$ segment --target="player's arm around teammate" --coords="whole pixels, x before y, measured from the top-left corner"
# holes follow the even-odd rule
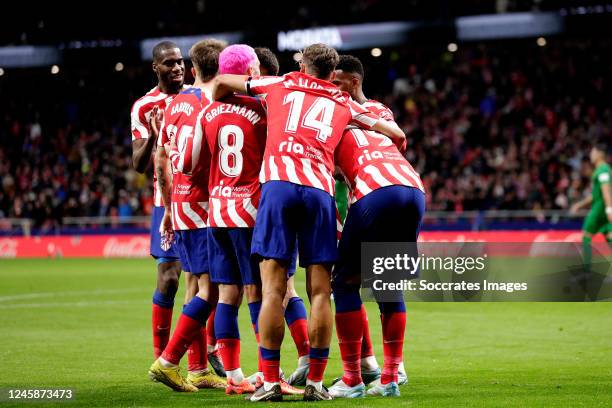
[[[190,166],[194,161],[192,157],[200,152],[186,146],[199,119],[203,108],[210,102],[206,95],[208,82],[216,75],[218,68],[218,55],[226,44],[216,40],[205,40],[194,44],[190,51],[190,56],[194,65],[195,79],[193,87],[180,93],[166,109],[161,144],[170,151],[169,156],[172,164],[173,174],[171,206],[172,216],[172,226],[178,239],[177,245],[184,269],[198,277],[198,292],[185,306],[171,339],[161,355],[149,369],[149,374],[152,379],[161,382],[178,391],[197,391],[197,388],[225,388],[226,383],[208,369],[206,358],[206,334],[204,329],[206,322],[217,303],[218,294],[217,286],[210,283],[207,242],[208,194],[207,186],[210,158],[205,159],[203,164],[198,166]],[[186,381],[181,375],[178,364],[188,349],[195,351],[188,354],[188,366],[189,374]],[[186,148],[179,150],[175,147],[177,143]]]
[[[168,247],[175,242],[174,231],[172,221],[171,197],[172,183],[172,174],[168,157],[167,147],[160,142],[164,139],[159,136],[160,131],[164,133],[165,129],[163,123],[164,111],[159,111],[156,108],[150,118],[150,124],[152,133],[159,142],[155,154],[155,174],[157,178],[159,192],[163,202],[164,212],[157,232],[161,235],[162,245]],[[184,296],[184,304],[186,304],[198,293],[198,279],[189,272],[185,270],[184,277],[186,286]]]
[[[264,161],[262,195],[255,231],[252,252],[261,258],[263,302],[259,321],[262,338],[261,351],[268,368],[264,367],[264,392],[253,396],[263,399],[275,397],[273,387],[279,382],[278,373],[280,346],[284,333],[282,318],[282,303],[287,290],[286,279],[287,268],[298,235],[301,264],[306,267],[306,283],[311,306],[309,323],[310,351],[310,366],[305,393],[306,400],[330,399],[322,387],[322,380],[327,361],[332,327],[330,273],[336,254],[336,218],[333,197],[333,153],[345,126],[351,123],[370,129],[374,126],[392,137],[402,137],[403,133],[383,123],[379,125],[377,118],[351,100],[330,83],[338,56],[335,50],[321,44],[316,44],[305,49],[299,73],[291,73],[281,77],[267,77],[251,80],[245,76],[221,75],[215,81],[215,99],[232,91],[265,96],[269,114],[268,137]]]
[[[287,290],[283,304],[285,321],[292,337],[298,353],[298,363],[296,368],[292,374],[287,378],[287,383],[292,386],[302,386],[306,385],[306,379],[309,369],[309,363],[310,345],[308,333],[307,311],[301,296],[296,292],[294,275],[297,265],[297,250],[294,259],[292,259],[289,271],[289,277],[287,281]],[[260,63],[260,72],[262,76],[278,76],[280,67],[277,57],[270,49],[263,47],[259,47],[254,49]],[[281,382],[281,389],[289,388],[285,383]],[[259,372],[257,375],[263,380],[263,373]],[[289,389],[293,393],[295,389]]]
[[[214,102],[207,106],[198,120],[193,143],[208,151],[210,158],[210,174],[207,182],[210,199],[207,238],[211,282],[219,286],[219,300],[215,317],[215,331],[223,363],[228,379],[226,394],[254,392],[256,388],[243,375],[240,360],[240,334],[238,324],[238,312],[244,292],[246,296],[255,334],[258,340],[257,319],[261,303],[261,287],[257,265],[250,257],[250,245],[259,194],[258,172],[261,162],[265,140],[265,113],[260,103],[253,98],[233,97],[220,102]],[[259,75],[258,60],[252,47],[238,44],[225,48],[219,56],[219,72],[232,72],[253,75]]]
[[[151,134],[151,120],[155,120],[156,115],[152,114],[153,110],[163,110],[168,103],[183,87],[184,64],[180,50],[176,44],[168,41],[162,41],[155,46],[152,53],[153,61],[152,68],[156,75],[158,81],[157,86],[135,102],[131,111],[131,126],[133,155],[133,161],[136,171],[143,172],[147,169],[152,157],[151,153],[157,139],[157,134]],[[154,206],[151,218],[150,252],[157,262],[157,284],[152,300],[152,322],[154,357],[158,358],[168,342],[172,320],[172,313],[181,270],[181,266],[174,246],[162,248],[160,244],[159,224],[163,210],[158,184],[154,175],[153,180],[153,188]]]

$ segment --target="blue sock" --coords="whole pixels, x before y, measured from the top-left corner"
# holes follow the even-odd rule
[[[335,307],[336,307],[336,313],[343,313],[357,311],[361,309],[362,303],[359,291],[359,287],[351,286],[343,286],[341,287],[334,287],[333,291]]]
[[[280,350],[277,350],[267,349],[261,346],[260,347],[260,352],[264,360],[270,360],[279,361],[280,359]]]
[[[206,301],[197,296],[195,296],[188,304],[183,307],[183,314],[184,314],[199,322],[204,326],[212,310],[212,306]]]
[[[215,337],[218,339],[240,339],[238,321],[238,307],[231,305],[222,303],[218,303],[217,306],[214,320],[215,330]]]
[[[379,309],[381,314],[387,314],[401,312],[406,312],[406,309],[405,304],[402,300],[401,302],[380,302],[378,303]]]
[[[303,300],[299,297],[292,297],[288,302],[287,306],[285,310],[285,319],[288,326],[297,320],[302,319],[307,319],[307,314],[305,306]]]
[[[173,308],[174,304],[175,291],[174,293],[163,294],[156,289],[153,296],[152,301],[155,304],[161,307],[166,308]]]
[[[329,348],[317,348],[311,347],[310,350],[310,358],[323,359],[327,359],[329,355]]]
[[[251,320],[254,330],[255,334],[259,333],[258,326],[258,319],[261,308],[262,302],[260,301],[256,301],[248,304]]]

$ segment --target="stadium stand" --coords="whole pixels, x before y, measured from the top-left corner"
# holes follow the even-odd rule
[[[532,39],[464,45],[456,53],[442,52],[430,46],[390,51],[374,62],[372,56],[356,54],[366,61],[366,94],[392,107],[410,142],[408,157],[421,174],[428,191],[428,210],[460,213],[475,210],[564,210],[584,192],[589,180],[588,146],[592,140],[611,137],[612,118],[610,85],[604,77],[612,68],[608,41],[566,40],[549,41],[545,49],[537,46]],[[55,76],[34,70],[20,73],[26,80],[35,77],[37,81],[1,81],[3,97],[0,131],[0,217],[34,219],[34,228],[46,231],[59,227],[63,217],[90,216],[126,217],[149,214],[152,206],[150,182],[132,169],[130,156],[129,109],[136,95],[148,89],[148,65],[141,63],[127,68],[123,76],[104,67],[63,72]],[[293,70],[291,63],[284,63],[282,69]],[[43,82],[47,93],[38,92]]]

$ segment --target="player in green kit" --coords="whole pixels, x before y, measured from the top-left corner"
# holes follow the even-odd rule
[[[585,266],[590,269],[592,254],[591,242],[594,235],[598,233],[604,234],[609,245],[612,246],[612,194],[611,190],[612,174],[610,166],[606,161],[607,151],[607,146],[604,144],[595,144],[590,151],[590,160],[594,167],[592,178],[592,191],[591,195],[576,203],[571,207],[570,212],[575,213],[581,209],[591,205],[591,209],[585,219],[582,227],[583,235],[583,257]]]
[[[348,208],[348,198],[349,194],[348,185],[342,180],[336,177],[335,184],[335,199],[339,217],[340,217],[339,221],[343,224],[347,214]]]

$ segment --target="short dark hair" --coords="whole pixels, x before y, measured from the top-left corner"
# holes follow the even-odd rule
[[[335,70],[339,60],[339,55],[335,49],[321,43],[313,44],[305,48],[302,53],[302,63],[306,65],[306,70],[318,78],[326,78]]]
[[[160,62],[163,58],[163,52],[167,50],[178,48],[180,49],[178,45],[175,43],[171,41],[162,41],[154,46],[152,50],[152,55],[154,63],[155,62]]]
[[[338,65],[336,66],[336,70],[341,70],[344,72],[359,75],[363,80],[364,76],[364,68],[361,62],[358,58],[351,55],[340,55]]]
[[[608,151],[608,147],[607,143],[601,141],[597,141],[599,142],[594,143],[592,147],[598,151],[603,152],[601,153],[607,154]]]
[[[219,69],[219,55],[223,49],[227,46],[227,42],[215,39],[205,39],[194,44],[189,51],[189,55],[193,65],[198,75],[205,83],[215,77]]]
[[[278,75],[280,69],[279,62],[276,56],[269,48],[265,47],[257,47],[254,49],[260,63],[260,69],[264,69],[266,71],[266,75],[274,76]]]

